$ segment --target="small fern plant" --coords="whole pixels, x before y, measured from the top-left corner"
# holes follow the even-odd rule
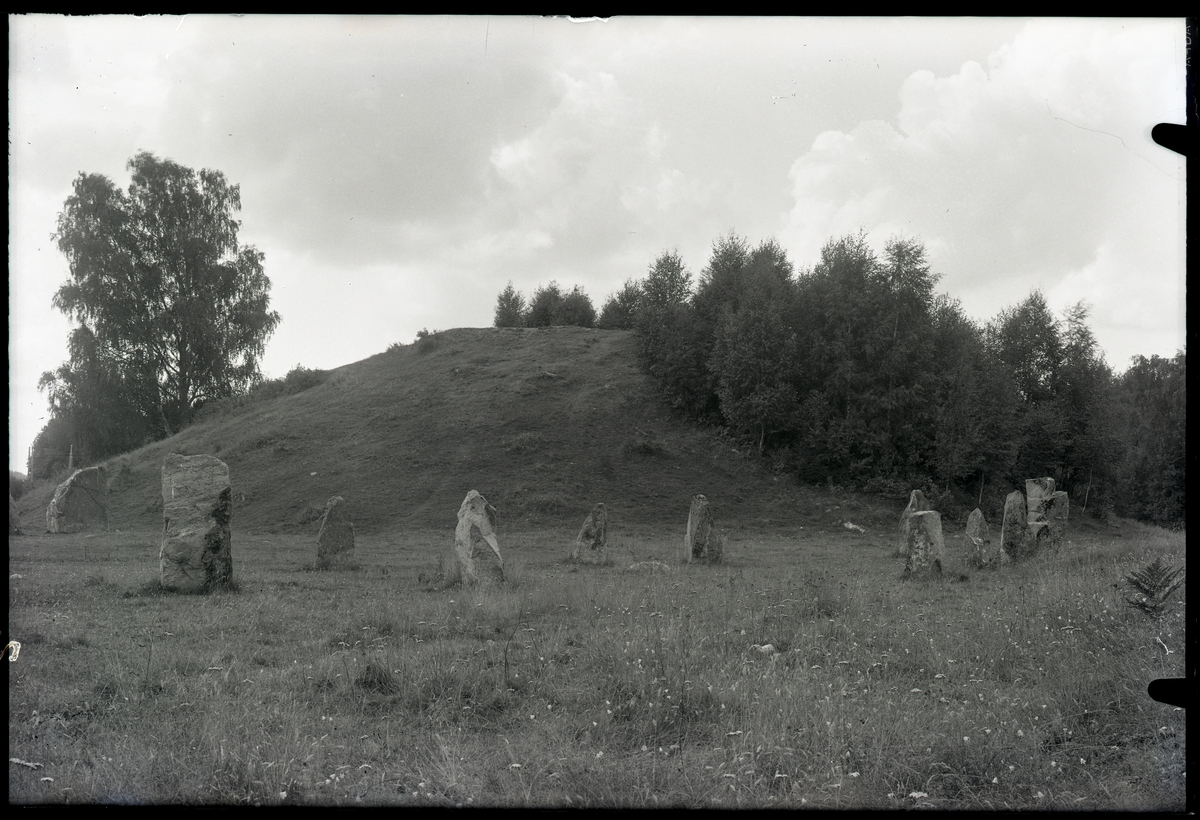
[[[1185,568],[1172,566],[1164,562],[1161,557],[1156,557],[1154,561],[1144,567],[1125,576],[1125,582],[1132,589],[1132,594],[1125,597],[1126,603],[1155,619],[1160,618],[1166,611],[1170,603],[1170,596],[1185,582]]]

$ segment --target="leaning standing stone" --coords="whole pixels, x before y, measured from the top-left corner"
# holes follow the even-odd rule
[[[900,518],[899,527],[900,555],[907,555],[909,540],[908,528],[911,515],[917,512],[928,511],[932,509],[931,504],[920,489],[911,490],[910,499]]]
[[[181,591],[205,591],[228,586],[232,583],[233,570],[231,550],[231,492],[227,465],[211,455],[187,456],[169,453],[163,461],[162,484],[164,515],[164,531],[160,557],[161,584],[166,588]]]
[[[477,585],[487,586],[504,582],[503,563],[495,533],[498,517],[495,509],[475,490],[471,490],[464,499],[458,512],[458,523],[455,536],[455,548],[453,556],[458,576],[464,585]]]
[[[941,573],[944,545],[940,513],[933,511],[920,511],[912,514],[908,523],[908,547],[903,577],[924,576]]]
[[[353,523],[350,519],[344,499],[338,495],[329,499],[322,514],[317,539],[318,544],[317,559],[318,569],[327,569],[337,566],[343,566],[353,563],[355,552],[355,540]]]
[[[692,499],[684,543],[684,562],[717,563],[722,559],[722,539],[716,528],[708,501],[704,495],[698,493]]]
[[[1006,559],[1019,560],[1028,556],[1029,550],[1026,545],[1027,528],[1026,523],[1026,507],[1024,497],[1020,491],[1015,490],[1007,496],[1005,504],[1001,532],[1001,545],[1000,549],[1002,561]]]
[[[10,493],[9,515],[9,535],[22,535],[19,511],[16,502]]]
[[[47,530],[51,533],[72,533],[92,529],[107,529],[108,523],[105,499],[107,488],[105,468],[96,466],[75,471],[68,479],[58,486],[46,512]]]
[[[570,560],[586,563],[603,563],[607,555],[607,540],[606,536],[607,522],[607,509],[605,503],[597,503],[585,520],[572,548],[570,556]]]

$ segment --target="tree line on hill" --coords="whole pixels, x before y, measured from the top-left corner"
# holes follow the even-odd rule
[[[577,325],[633,330],[639,361],[680,416],[724,427],[780,469],[811,483],[830,482],[901,495],[914,486],[974,494],[988,484],[1023,487],[1024,478],[1049,475],[1080,505],[1099,514],[1111,512],[1167,526],[1184,525],[1185,352],[1169,359],[1136,357],[1125,373],[1115,374],[1106,363],[1088,324],[1089,306],[1081,301],[1056,318],[1037,289],[983,324],[965,315],[958,301],[934,290],[940,276],[931,270],[921,241],[893,238],[878,255],[861,233],[829,241],[812,269],[797,270],[773,238],[754,246],[734,232],[715,240],[710,258],[695,283],[677,250],[662,252],[641,280],[630,279],[605,302],[598,321],[593,310],[564,310],[567,298],[556,283],[537,291],[528,306],[510,283],[498,298],[495,323],[498,327]],[[588,299],[578,286],[568,295],[578,304]]]

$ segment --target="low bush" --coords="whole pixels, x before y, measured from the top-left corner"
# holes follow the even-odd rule
[[[208,402],[196,413],[194,421],[200,421],[219,417],[254,403],[272,400],[278,397],[297,394],[325,382],[329,375],[328,371],[307,368],[299,364],[282,378],[264,380],[244,394],[226,397]]]

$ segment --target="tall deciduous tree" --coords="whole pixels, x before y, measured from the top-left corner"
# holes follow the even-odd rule
[[[194,413],[203,402],[245,390],[261,378],[259,360],[280,316],[269,308],[270,281],[263,271],[263,254],[253,247],[238,245],[240,186],[230,184],[219,170],[193,170],[142,151],[127,163],[133,178],[126,194],[101,174],[80,174],[59,216],[54,241],[67,258],[71,276],[57,292],[52,303],[90,333],[91,358],[73,355],[66,371],[82,377],[94,362],[102,362],[133,396],[126,399],[151,413],[164,434],[174,433],[190,422]],[[55,374],[47,374],[50,382],[59,384],[62,401],[77,405],[88,399]]]
[[[1079,492],[1080,487],[1089,487],[1093,482],[1106,480],[1118,446],[1116,441],[1112,375],[1087,323],[1091,307],[1081,300],[1063,313],[1062,354],[1057,383],[1057,404],[1062,423],[1063,442],[1061,472],[1063,488],[1082,498],[1087,491]]]
[[[595,324],[596,312],[590,298],[581,286],[575,285],[570,292],[563,297],[554,324],[590,328]]]
[[[1051,400],[1055,393],[1058,370],[1062,357],[1062,343],[1057,322],[1040,291],[1035,289],[1025,300],[1013,307],[1001,311],[989,329],[993,347],[1001,362],[1010,369],[1016,387],[1023,401],[1029,404],[1035,404]]]
[[[677,249],[665,251],[651,264],[646,277],[641,283],[642,305],[650,312],[664,310],[687,302],[691,294],[691,274],[687,269]]]
[[[1061,469],[1065,444],[1064,425],[1057,400],[1063,356],[1063,346],[1059,325],[1040,291],[1034,290],[1027,298],[1013,307],[1001,311],[988,328],[987,335],[991,351],[1008,373],[1019,398],[1014,430],[1016,452],[1009,480],[1018,485],[1030,476],[1050,476],[1062,480]]]
[[[558,319],[561,313],[562,303],[564,298],[559,285],[556,280],[552,280],[548,285],[538,287],[531,298],[526,316],[526,324],[530,327],[550,327],[560,323]]]
[[[663,252],[651,265],[641,285],[642,296],[635,320],[635,340],[639,360],[646,372],[656,380],[673,407],[684,415],[701,417],[715,410],[715,395],[707,389],[706,348],[690,299],[691,276],[677,250]]]
[[[796,365],[796,336],[785,320],[783,299],[773,299],[767,291],[758,291],[746,298],[736,312],[725,312],[718,328],[708,367],[716,377],[721,412],[735,432],[748,435],[756,440],[760,455],[770,434],[792,431],[796,427],[799,402],[791,376]]]
[[[628,279],[620,290],[610,296],[603,305],[596,327],[603,329],[615,329],[632,330],[635,324],[636,316],[642,297],[642,291],[641,284],[636,280]]]

